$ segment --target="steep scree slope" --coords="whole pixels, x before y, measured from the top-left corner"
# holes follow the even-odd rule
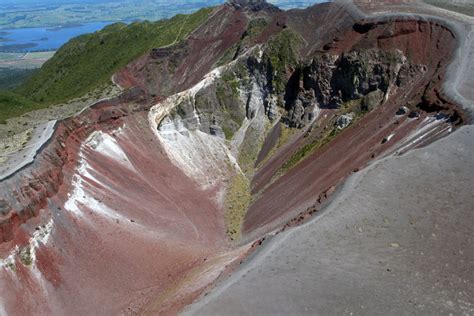
[[[276,229],[296,224],[310,217],[346,177],[378,158],[426,145],[449,133],[468,120],[457,106],[442,96],[440,86],[456,40],[455,34],[439,23],[396,18],[380,21],[359,21],[339,4],[325,4],[307,9],[284,12],[260,2],[235,2],[215,8],[209,18],[184,40],[173,45],[154,49],[117,72],[113,80],[127,90],[119,97],[98,103],[76,116],[59,123],[54,134],[33,163],[0,183],[0,253],[1,303],[4,310],[12,314],[174,313],[190,302],[255,247],[251,242]]]
[[[349,31],[324,47],[335,62],[329,56],[316,57],[303,78],[301,93],[314,94],[318,102],[323,102],[322,111],[315,123],[309,127],[310,133],[300,137],[292,144],[274,155],[267,165],[260,168],[253,180],[255,193],[260,192],[259,197],[247,213],[243,231],[253,233],[258,227],[267,226],[263,231],[277,227],[273,220],[282,221],[284,212],[291,213],[286,219],[303,211],[318,201],[318,195],[335,186],[350,173],[360,168],[397,143],[405,143],[413,147],[425,144],[451,130],[449,125],[462,123],[466,118],[440,92],[443,75],[455,44],[455,36],[448,28],[433,22],[395,20],[390,21],[358,23]],[[329,146],[324,146],[311,136],[324,130],[325,121],[338,114],[337,106],[342,103],[343,107],[353,107],[355,102],[365,112],[357,123],[338,133]],[[301,155],[308,158],[272,183],[268,184],[278,171],[296,153],[298,159]],[[361,54],[372,59],[369,52],[374,49],[385,52],[385,57],[392,62],[388,72],[377,60],[381,54],[372,61],[360,60],[359,49],[366,52]],[[304,152],[308,148],[321,147],[313,153]],[[295,102],[301,113],[303,102]],[[325,78],[317,77],[320,73],[327,74]]]

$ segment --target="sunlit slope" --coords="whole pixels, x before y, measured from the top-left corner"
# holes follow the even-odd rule
[[[152,23],[148,22],[133,23],[129,25],[121,23],[114,24],[94,33],[81,36],[73,39],[66,44],[33,76],[26,82],[12,93],[0,94],[0,121],[22,114],[29,111],[65,101],[80,96],[109,81],[112,74],[135,58],[154,48],[168,45],[183,39],[207,18],[213,8],[206,8],[190,15],[178,15],[168,20],[164,20]]]

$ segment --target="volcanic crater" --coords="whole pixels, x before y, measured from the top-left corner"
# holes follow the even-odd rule
[[[168,47],[157,48],[135,60],[115,74],[112,80],[124,90],[120,96],[96,103],[73,117],[58,122],[52,136],[37,153],[33,162],[0,182],[0,253],[1,305],[8,314],[28,315],[49,314],[175,314],[235,271],[242,262],[252,261],[251,255],[265,239],[307,222],[331,203],[348,177],[387,157],[400,156],[433,143],[471,122],[468,112],[443,91],[444,78],[458,44],[458,35],[447,25],[435,19],[397,16],[363,18],[358,11],[339,3],[325,3],[302,10],[282,11],[264,1],[234,1],[215,8],[206,21],[181,42]]]

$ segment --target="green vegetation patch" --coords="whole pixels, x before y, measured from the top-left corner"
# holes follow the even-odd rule
[[[361,99],[356,99],[345,102],[341,105],[340,113],[343,114],[347,114],[352,112],[356,113],[356,116],[359,113],[364,114],[365,112],[360,108],[362,108],[363,98],[359,98]]]
[[[33,101],[43,104],[49,104],[61,102],[81,95],[108,81],[113,74],[134,59],[154,48],[169,45],[181,40],[192,31],[206,19],[211,9],[203,9],[191,15],[178,15],[168,20],[159,21],[154,23],[148,22],[133,23],[129,25],[118,23],[109,26],[95,33],[83,35],[73,39],[61,48],[49,61],[45,63],[40,72],[35,75],[23,86],[18,89],[19,93],[29,96]]]
[[[224,126],[223,125],[222,129],[226,139],[230,141],[235,133],[230,127]]]
[[[33,262],[33,259],[30,246],[26,246],[26,247],[21,248],[19,253],[20,259],[21,262],[26,266],[31,266]]]
[[[232,179],[230,185],[227,190],[226,200],[227,212],[225,217],[227,225],[227,233],[232,241],[237,241],[240,239],[242,225],[248,208],[252,202],[252,198],[250,185],[250,181],[255,171],[255,162],[256,160],[264,139],[262,132],[258,130],[258,128],[251,125],[248,129],[240,149],[238,160],[243,174],[239,173],[234,177]]]
[[[247,130],[245,136],[244,140],[240,148],[239,157],[239,164],[243,172],[250,178],[253,176],[255,169],[255,163],[261,148],[264,141],[264,136],[260,130],[253,125],[250,125]]]
[[[291,30],[285,29],[269,41],[264,53],[264,57],[268,59],[271,65],[273,73],[273,87],[276,93],[279,94],[284,92],[287,80],[286,75],[287,69],[290,67],[296,68],[299,60],[298,51],[298,47],[302,44],[303,40],[300,36]]]
[[[232,92],[231,97],[238,97],[239,93],[238,89],[240,85],[239,81],[241,81],[231,72],[229,71],[222,74],[221,80],[218,81],[217,86],[217,97],[218,97],[220,101],[225,101],[226,98],[230,96],[226,94],[226,85],[228,89],[229,87],[231,92]]]
[[[322,147],[333,140],[342,130],[340,130],[334,127],[332,129],[323,135],[319,138],[305,145],[301,148],[286,161],[281,168],[281,171],[284,172],[288,171],[290,169],[312,153],[317,149]]]
[[[255,18],[250,21],[248,26],[243,36],[243,38],[248,38],[253,39],[259,36],[268,25],[269,24],[267,20],[263,18]]]
[[[33,75],[37,70],[33,69],[6,68],[0,68],[0,90],[12,89],[20,85]]]
[[[322,148],[336,138],[344,129],[338,129],[334,124],[331,129],[322,134],[321,136],[309,143],[305,145],[301,148],[286,161],[281,168],[281,172],[285,172],[292,168],[316,150]],[[341,109],[338,111],[339,115],[351,113],[354,113],[354,117],[350,125],[353,125],[368,112],[361,109],[362,98],[348,101],[341,105]]]
[[[41,69],[22,85],[12,92],[0,92],[0,100],[1,120],[17,116],[35,109],[45,108],[83,95],[108,82],[113,74],[133,60],[154,48],[170,45],[182,40],[191,32],[206,20],[213,8],[206,8],[190,15],[177,15],[171,19],[154,22],[136,22],[129,25],[122,23],[113,24],[97,32],[76,37],[63,46],[54,56],[45,63]]]
[[[279,136],[278,141],[275,145],[269,152],[262,161],[258,164],[257,168],[259,168],[265,164],[270,158],[274,156],[276,152],[290,140],[299,130],[300,129],[292,128],[288,127],[287,125],[280,121],[276,124],[279,124],[280,126],[281,131]]]
[[[246,176],[240,173],[231,178],[231,182],[227,190],[226,201],[227,211],[225,215],[225,219],[227,227],[227,234],[232,241],[238,241],[241,237],[241,230],[246,212],[251,202],[250,183]]]
[[[8,91],[0,91],[0,124],[4,124],[7,119],[14,117],[19,116],[27,112],[32,111],[38,108],[33,102],[22,96]]]
[[[216,88],[215,92],[219,110],[213,113],[218,118],[218,122],[221,126],[226,137],[229,141],[242,124],[245,117],[245,108],[241,108],[241,103],[239,89],[247,83],[244,78],[248,77],[247,69],[236,66],[231,72],[230,70],[223,73],[221,78],[216,83]]]
[[[12,272],[16,272],[16,266],[14,261],[8,261],[6,264],[6,265]]]

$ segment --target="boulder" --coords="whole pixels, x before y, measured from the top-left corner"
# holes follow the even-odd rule
[[[397,116],[401,116],[406,114],[409,110],[407,107],[403,106],[401,107],[400,107],[398,111],[396,113]]]
[[[269,95],[266,99],[265,106],[265,112],[270,121],[274,121],[279,115],[277,103],[277,97],[273,95]]]
[[[371,92],[364,97],[362,101],[362,110],[366,111],[370,111],[374,109],[380,105],[383,101],[384,96],[384,92],[378,89],[376,90]]]
[[[216,125],[211,125],[209,131],[210,129],[210,134],[217,137],[225,139],[225,134],[220,126]]]
[[[354,118],[354,113],[347,113],[349,114],[345,114],[338,117],[335,124],[338,129],[340,130],[344,129],[348,126],[350,125]]]

